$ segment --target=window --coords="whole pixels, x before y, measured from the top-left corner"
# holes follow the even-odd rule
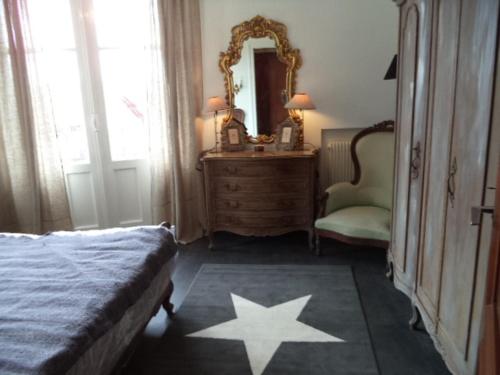
[[[56,124],[58,141],[64,164],[65,178],[73,221],[77,229],[151,224],[148,140],[151,131],[156,132],[165,119],[164,82],[155,0],[19,0],[25,13],[23,35],[28,42],[26,54],[32,103],[37,121],[50,121]]]
[[[71,18],[70,2],[66,0],[51,0],[50,2],[31,0],[26,2],[30,24],[29,29],[31,34],[26,39],[29,44],[25,46],[28,60],[30,86],[32,93],[33,108],[36,117],[48,121],[52,120],[56,123],[61,153],[65,162],[72,163],[89,163],[89,154],[81,89],[78,57]],[[43,101],[49,101],[51,105],[44,105]],[[52,108],[52,113],[46,113],[48,108]]]
[[[89,148],[95,148],[88,142],[93,132],[97,132],[99,152],[104,160],[116,161],[146,158],[147,133],[146,122],[159,103],[153,104],[150,87],[152,74],[161,72],[157,67],[161,56],[150,1],[144,0],[54,0],[48,1],[26,0],[32,34],[30,39],[31,45],[27,46],[28,58],[37,59],[37,71],[30,71],[33,86],[39,90],[33,97],[35,110],[43,108],[36,101],[51,99],[53,114],[36,114],[44,116],[53,116],[56,124],[63,160],[69,164],[90,162]]]
[[[155,42],[154,33],[152,29],[150,10],[145,1],[129,0],[100,0],[94,2],[94,9],[98,54],[102,79],[112,161],[140,158],[144,157],[146,140],[145,119],[148,114],[148,79],[151,75],[158,53],[153,53],[160,48]],[[121,11],[117,18],[117,9]]]

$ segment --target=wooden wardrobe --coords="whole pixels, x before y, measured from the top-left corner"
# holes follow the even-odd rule
[[[484,215],[479,225],[471,225],[471,207],[494,204],[494,188],[499,144],[499,121],[492,116],[494,106],[498,106],[499,87],[498,42],[499,0],[395,0],[400,9],[395,179],[391,243],[388,258],[395,286],[410,297],[415,310],[412,324],[420,317],[447,365],[454,374],[474,374],[476,370],[478,347],[481,336],[481,324],[490,236],[492,226],[491,217]]]

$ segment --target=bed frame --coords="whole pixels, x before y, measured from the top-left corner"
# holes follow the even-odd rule
[[[151,319],[156,315],[162,306],[166,312],[169,319],[173,319],[175,317],[174,306],[171,300],[173,294],[174,288],[174,284],[171,279],[167,286],[165,291],[153,310],[148,320],[141,328],[132,340],[129,346],[122,355],[120,359],[117,363],[111,375],[117,375],[121,374],[128,364],[138,346],[141,341],[142,335]],[[170,223],[164,222],[160,224],[170,230],[172,230]]]
[[[174,289],[174,285],[171,279],[164,293],[164,298],[159,301],[154,309],[148,320],[141,328],[137,333],[132,340],[130,344],[116,364],[114,369],[110,375],[120,375],[124,371],[140,343],[144,332],[149,322],[158,312],[162,306],[165,310],[169,319],[173,319],[175,317],[174,306],[171,301],[171,297],[173,293]]]

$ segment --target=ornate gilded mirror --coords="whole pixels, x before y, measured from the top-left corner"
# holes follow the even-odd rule
[[[234,117],[243,120],[248,134],[247,140],[252,143],[273,143],[278,124],[290,117],[299,125],[299,143],[303,144],[303,130],[300,118],[294,110],[288,110],[284,108],[285,103],[293,96],[295,89],[296,73],[301,64],[300,50],[291,48],[288,39],[286,26],[279,22],[259,16],[233,27],[231,40],[227,51],[220,54],[219,66],[224,75],[227,102],[230,108],[228,114],[224,120],[224,124],[229,124]]]

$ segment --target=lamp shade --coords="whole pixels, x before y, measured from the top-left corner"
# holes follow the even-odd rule
[[[228,109],[229,107],[226,103],[221,97],[217,96],[213,96],[208,99],[207,104],[205,111],[208,113],[224,110]]]
[[[284,107],[288,109],[314,109],[316,108],[309,96],[305,93],[296,93],[288,103],[286,103]]]

